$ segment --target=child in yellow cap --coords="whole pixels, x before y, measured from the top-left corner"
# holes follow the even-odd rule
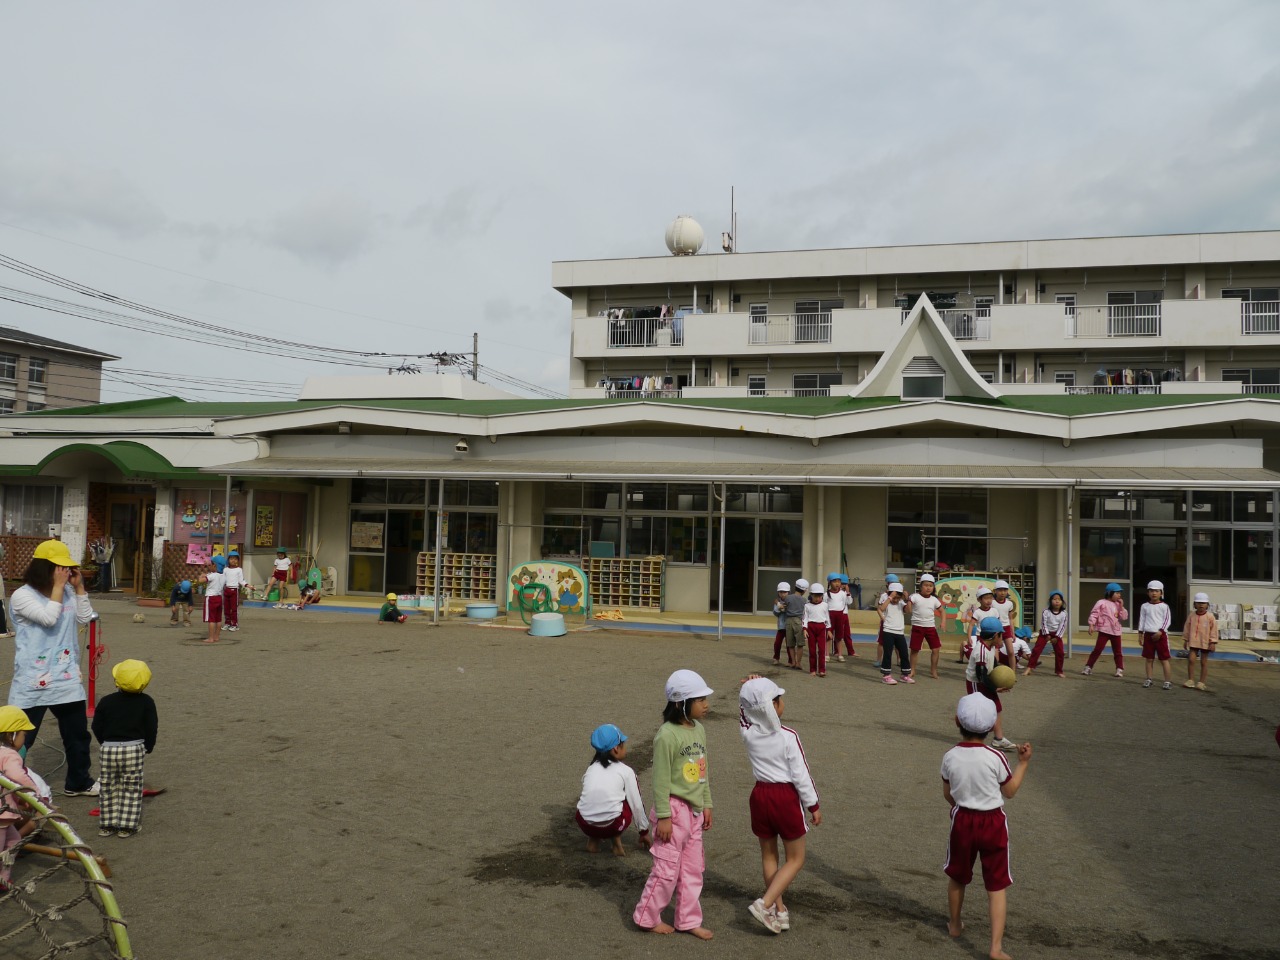
[[[397,604],[397,596],[393,593],[389,593],[385,596],[387,602],[383,604],[379,613],[379,622],[403,623],[407,621],[408,617],[399,611]]]
[[[151,679],[151,671],[143,661],[129,659],[116,664],[111,671],[118,691],[104,696],[96,706],[91,728],[100,745],[100,763],[101,803],[99,836],[131,837],[139,831],[142,811],[144,757],[154,749],[158,726],[157,710],[153,699],[144,692]]]
[[[33,794],[39,794],[39,788],[30,776],[19,752],[23,747],[27,732],[35,728],[21,707],[7,705],[0,708],[0,774],[20,787],[29,788]],[[4,853],[18,844],[21,838],[35,831],[37,824],[31,818],[34,811],[15,794],[0,788],[0,893],[8,888],[10,866]]]

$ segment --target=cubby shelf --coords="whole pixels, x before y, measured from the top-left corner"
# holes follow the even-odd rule
[[[445,598],[468,600],[496,600],[496,555],[472,553],[444,553],[441,557],[441,595]],[[418,554],[417,567],[417,592],[421,595],[434,595],[435,588],[436,556],[431,552],[423,552]]]
[[[636,558],[610,558],[588,557],[582,559],[582,567],[588,578],[591,599],[594,607],[631,607],[658,610],[663,608],[664,559],[660,557]]]

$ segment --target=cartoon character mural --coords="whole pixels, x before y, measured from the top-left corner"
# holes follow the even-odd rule
[[[508,611],[520,610],[519,600],[522,590],[527,604],[531,601],[546,604],[550,611],[571,614],[584,614],[589,604],[587,593],[587,577],[580,568],[571,564],[553,561],[519,564],[512,568],[509,580],[511,589],[508,598]]]
[[[957,576],[937,579],[935,592],[942,603],[942,633],[965,635],[968,631],[968,626],[963,619],[969,608],[977,604],[977,590],[982,586],[993,590],[996,578],[969,576]],[[1020,593],[1015,589],[1010,589],[1009,598],[1014,604],[1010,622],[1016,627],[1023,623],[1023,603]]]

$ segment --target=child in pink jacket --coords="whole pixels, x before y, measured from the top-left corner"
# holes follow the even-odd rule
[[[21,708],[14,706],[0,707],[0,774],[17,785],[31,790],[33,795],[38,795],[39,789],[28,773],[20,753],[27,731],[33,730],[34,726]],[[6,852],[17,845],[22,837],[35,831],[37,824],[31,818],[35,811],[24,803],[16,793],[9,793],[0,787],[0,855]],[[7,891],[10,877],[10,866],[1,855],[0,858],[0,892]]]
[[[1096,602],[1088,618],[1089,633],[1092,637],[1096,633],[1098,638],[1094,649],[1090,655],[1082,672],[1086,676],[1091,675],[1094,665],[1109,642],[1112,647],[1115,665],[1115,676],[1122,678],[1124,665],[1121,641],[1121,621],[1128,619],[1128,612],[1124,607],[1122,590],[1119,584],[1113,582],[1106,585],[1103,599]]]

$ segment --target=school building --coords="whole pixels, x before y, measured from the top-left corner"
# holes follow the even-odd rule
[[[514,573],[537,579],[560,562],[587,570],[595,606],[693,612],[768,610],[777,581],[841,570],[862,582],[870,604],[887,570],[911,582],[922,565],[1016,574],[1029,608],[1063,589],[1080,623],[1107,581],[1119,581],[1138,602],[1148,579],[1162,579],[1178,624],[1193,592],[1206,589],[1217,602],[1275,604],[1280,543],[1280,232],[664,257],[552,264],[553,285],[566,295],[572,315],[571,397],[563,401],[516,398],[468,380],[432,375],[314,380],[291,402],[199,403],[160,399],[6,416],[0,440],[6,575],[16,576],[51,521],[77,556],[105,533],[117,539],[116,582],[134,588],[180,568],[192,547],[228,540],[241,547],[254,582],[264,581],[278,545],[334,571],[332,590],[342,594],[431,593],[438,513],[442,521],[442,590],[457,599],[508,599]],[[52,515],[23,512],[33,489],[55,504]]]

